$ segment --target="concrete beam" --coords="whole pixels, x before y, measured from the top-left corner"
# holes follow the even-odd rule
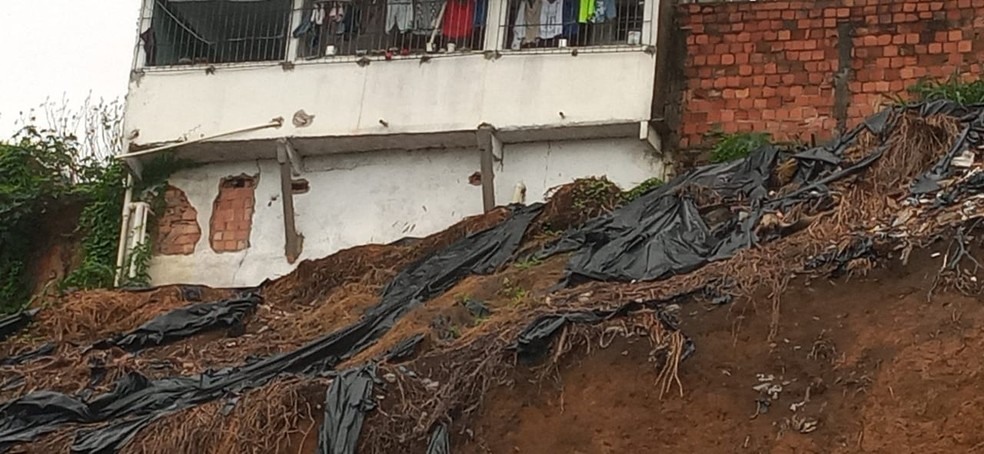
[[[303,158],[296,150],[291,141],[286,138],[281,138],[279,141],[281,146],[286,153],[286,157],[290,165],[294,177],[298,177],[302,174],[304,167]]]

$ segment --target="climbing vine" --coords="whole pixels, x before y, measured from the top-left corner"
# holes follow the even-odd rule
[[[87,289],[112,287],[117,273],[116,262],[124,196],[126,191],[126,170],[120,160],[80,152],[80,144],[74,136],[57,134],[27,127],[11,140],[0,143],[0,312],[16,311],[29,303],[31,277],[26,267],[40,239],[37,222],[47,213],[55,213],[74,205],[82,208],[75,230],[80,239],[77,264],[59,285],[63,289]],[[146,164],[142,180],[134,186],[134,199],[149,201],[152,207],[160,205],[168,175],[187,164],[165,157]],[[128,256],[127,267],[132,263],[137,275],[129,284],[146,284],[150,252],[149,245],[145,244]],[[75,222],[74,219],[59,219],[55,222]]]

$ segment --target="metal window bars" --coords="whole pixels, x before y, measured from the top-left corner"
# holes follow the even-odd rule
[[[292,0],[271,0],[259,2],[180,0],[155,0],[150,28],[141,35],[146,55],[146,66],[165,66],[207,63],[228,63],[282,60],[286,58],[292,4]]]
[[[302,12],[300,23],[291,34],[300,40],[298,54],[300,59],[310,59],[340,55],[377,56],[418,55],[422,54],[477,51],[483,49],[487,6],[489,0],[352,0],[348,1],[315,1]]]
[[[516,51],[552,48],[609,46],[614,47],[635,47],[643,44],[643,28],[646,23],[644,0],[507,0],[507,23],[501,24],[504,48]]]
[[[291,40],[296,40],[297,58],[303,60],[348,56],[402,56],[457,53],[485,50],[488,2],[497,0],[307,0],[301,10],[294,10],[292,0],[239,1],[235,0],[152,0],[154,6],[149,28],[141,34],[146,66],[154,67],[247,62],[285,61],[295,57],[289,54]],[[500,25],[505,49],[521,50],[589,46],[632,47],[641,44],[646,0],[506,0],[506,23]]]

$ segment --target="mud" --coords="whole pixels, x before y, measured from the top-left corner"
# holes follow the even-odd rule
[[[659,397],[654,366],[647,361],[650,345],[638,339],[619,340],[603,350],[596,345],[591,354],[578,354],[563,363],[549,381],[538,381],[532,371],[516,372],[514,386],[499,388],[489,395],[480,416],[467,425],[473,436],[458,434],[455,438],[455,453],[538,453],[557,452],[591,454],[635,452],[766,453],[819,453],[978,452],[984,449],[984,436],[978,429],[983,416],[978,383],[984,360],[984,308],[977,299],[952,293],[926,298],[941,261],[924,255],[905,267],[898,264],[849,281],[793,282],[782,300],[778,337],[769,342],[771,306],[750,301],[730,307],[681,306],[682,329],[695,340],[699,351],[680,368],[683,393]],[[766,410],[755,402],[765,394],[752,389],[771,376],[782,389]]]

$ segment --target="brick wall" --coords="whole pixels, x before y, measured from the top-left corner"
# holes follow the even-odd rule
[[[210,243],[213,250],[220,253],[240,251],[246,249],[249,245],[255,201],[256,178],[244,175],[222,179],[220,185],[219,192],[214,202],[212,214],[210,221]]]
[[[162,214],[157,217],[156,238],[153,244],[155,254],[166,255],[189,255],[194,253],[195,248],[201,237],[201,229],[197,221],[197,211],[189,202],[184,192],[174,186],[168,186],[165,191],[164,198],[165,207]]]
[[[984,0],[846,0],[790,1],[764,0],[748,3],[689,4],[677,6],[677,22],[686,35],[685,82],[680,98],[679,144],[684,150],[708,146],[707,132],[767,131],[780,140],[827,138],[854,125],[921,78],[943,79],[957,72],[965,77],[980,74],[984,45]]]

